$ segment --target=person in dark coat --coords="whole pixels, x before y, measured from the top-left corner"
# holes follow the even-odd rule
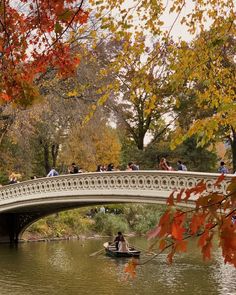
[[[74,163],[71,164],[70,174],[74,174],[79,173],[79,167]]]
[[[117,236],[115,237],[114,241],[116,248],[117,252],[119,248],[119,242],[121,241],[123,236],[121,232],[118,232]]]

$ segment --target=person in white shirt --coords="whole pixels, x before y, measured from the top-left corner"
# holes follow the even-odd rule
[[[56,168],[52,168],[48,174],[47,173],[47,177],[50,177],[57,176],[60,174],[54,169]]]
[[[119,242],[118,247],[118,251],[121,252],[127,252],[129,251],[128,242],[126,240],[123,235],[122,235]]]

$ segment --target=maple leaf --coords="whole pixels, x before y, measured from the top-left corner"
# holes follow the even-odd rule
[[[177,202],[180,202],[181,200],[181,198],[185,190],[186,189],[181,189],[181,190],[177,195]]]
[[[127,275],[127,279],[128,277],[135,278],[136,274],[136,269],[138,264],[139,265],[138,259],[132,258],[125,266],[124,271]]]
[[[199,213],[198,212],[194,214],[193,215],[191,219],[190,228],[191,234],[196,234],[197,232],[204,223],[206,218],[207,214]]]
[[[167,260],[169,264],[172,264],[173,262],[173,257],[175,253],[175,252],[173,249],[167,256]]]
[[[166,240],[162,239],[161,239],[159,243],[159,249],[162,251],[167,245],[167,244]]]
[[[11,98],[8,94],[4,93],[0,93],[0,99],[4,100],[5,101],[10,101],[11,99]]]
[[[176,241],[175,243],[175,247],[176,251],[181,252],[186,252],[187,250],[187,241],[181,240],[180,241]]]
[[[217,179],[215,183],[214,182],[214,186],[217,186],[215,187],[219,186],[220,183],[225,179],[225,175],[222,173]]]
[[[202,247],[202,251],[203,257],[204,260],[211,259],[211,254],[212,244],[211,239],[210,241],[206,241],[208,242]]]
[[[209,230],[206,228],[202,234],[201,234],[199,239],[198,242],[198,246],[202,248],[206,245],[207,241],[208,240],[210,235],[209,234]]]
[[[185,230],[182,226],[175,222],[172,225],[172,231],[171,233],[173,237],[177,240],[182,240],[183,238],[183,234],[185,231]]]
[[[173,206],[174,204],[174,193],[173,191],[169,197],[168,196],[167,203],[168,205]]]

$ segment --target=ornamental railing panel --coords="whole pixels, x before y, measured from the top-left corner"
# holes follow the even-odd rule
[[[133,196],[137,191],[137,195],[149,196],[150,195],[155,197],[155,191],[156,193],[156,198],[160,197],[160,193],[169,193],[175,190],[180,190],[183,188],[191,188],[197,185],[200,181],[204,180],[206,183],[208,192],[217,190],[225,194],[227,193],[227,186],[230,180],[233,175],[227,175],[218,188],[215,187],[214,184],[219,174],[202,173],[193,172],[163,171],[120,171],[118,172],[81,173],[77,174],[64,175],[53,177],[48,177],[31,180],[11,185],[4,186],[0,188],[0,205],[17,201],[29,199],[46,198],[50,196],[68,195],[69,196],[73,194],[78,196],[87,195],[90,193],[93,195],[111,194],[113,195],[119,192],[119,195],[126,195],[132,192]]]

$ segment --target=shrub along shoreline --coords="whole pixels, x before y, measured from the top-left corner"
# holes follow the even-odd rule
[[[52,241],[61,240],[84,239],[109,237],[114,236],[118,231],[122,231],[126,235],[142,235],[155,226],[159,220],[160,216],[164,212],[165,208],[164,206],[154,205],[148,205],[133,204],[129,205],[111,205],[106,207],[104,213],[104,208],[100,207],[92,208],[83,208],[66,211],[51,215],[39,220],[30,226],[24,233],[22,237],[22,241]]]

